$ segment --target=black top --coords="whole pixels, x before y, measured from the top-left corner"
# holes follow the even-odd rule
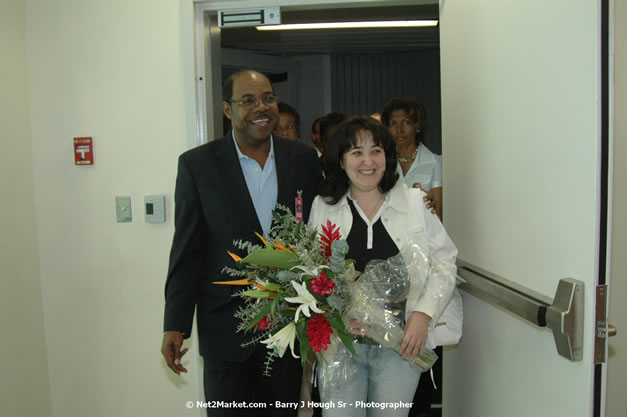
[[[367,230],[368,226],[356,209],[352,200],[347,198],[352,213],[353,219],[351,230],[346,239],[349,246],[349,251],[346,257],[355,260],[355,269],[363,272],[367,262],[374,259],[385,260],[399,253],[397,246],[386,230],[380,217],[373,225],[373,239],[372,243],[373,247],[367,250]]]
[[[367,250],[367,240],[368,242],[367,230],[368,226],[357,210],[352,200],[347,198],[351,210],[353,218],[352,226],[349,234],[346,239],[349,246],[349,251],[346,258],[355,259],[355,268],[359,271],[363,272],[367,263],[372,260],[386,260],[391,257],[397,255],[399,251],[395,243],[386,230],[380,217],[373,225],[373,231],[372,248]],[[385,309],[389,310],[404,323],[405,300],[395,304],[386,304]],[[375,345],[378,343],[366,336],[358,336],[354,338],[354,342],[370,345]]]

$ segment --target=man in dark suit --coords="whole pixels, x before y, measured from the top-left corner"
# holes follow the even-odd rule
[[[233,251],[233,239],[255,240],[254,232],[267,235],[271,222],[271,212],[277,202],[294,210],[296,197],[302,191],[305,221],[321,175],[318,160],[313,148],[271,135],[278,120],[277,98],[267,77],[253,70],[243,70],[228,78],[223,87],[223,113],[231,120],[233,128],[226,136],[186,152],[179,157],[175,197],[175,228],[165,292],[166,298],[162,353],[173,373],[188,372],[179,361],[188,349],[182,349],[183,340],[191,335],[194,310],[196,308],[200,352],[204,360],[204,380],[206,401],[218,406],[207,410],[209,416],[295,416],[297,411],[275,406],[275,401],[298,402],[301,377],[300,363],[288,354],[274,362],[271,378],[262,375],[267,350],[264,344],[242,347],[250,335],[236,333],[237,320],[233,317],[242,301],[232,293],[242,288],[211,283],[232,279],[221,272],[225,265],[234,266],[227,250]],[[232,408],[234,403],[267,402],[267,409]]]

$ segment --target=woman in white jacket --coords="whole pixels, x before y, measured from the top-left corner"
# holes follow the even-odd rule
[[[455,285],[455,260],[457,251],[436,215],[429,212],[422,203],[424,194],[421,190],[409,188],[398,180],[395,142],[385,127],[368,117],[354,117],[342,123],[333,136],[328,154],[329,169],[318,197],[314,200],[309,223],[318,229],[329,220],[339,226],[340,233],[350,246],[347,258],[355,259],[356,270],[362,271],[367,262],[374,259],[386,259],[397,254],[404,244],[410,241],[419,244],[440,270],[432,276],[418,296],[409,295],[405,308],[406,323],[400,352],[377,345],[372,340],[362,336],[355,339],[357,374],[338,389],[325,389],[323,378],[320,382],[324,416],[360,417],[389,416],[407,416],[420,376],[405,360],[422,353],[426,343],[429,325],[437,320],[451,298]]]

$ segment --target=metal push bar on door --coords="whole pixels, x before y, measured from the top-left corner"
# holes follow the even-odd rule
[[[537,293],[459,259],[457,261],[458,274],[464,281],[457,286],[461,289],[491,304],[499,306],[540,327],[549,327],[553,333],[558,353],[572,361],[582,361],[584,306],[584,282],[569,278],[560,279],[553,299]]]

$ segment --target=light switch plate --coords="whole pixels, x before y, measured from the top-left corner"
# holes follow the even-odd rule
[[[117,222],[132,222],[131,201],[131,196],[116,196],[115,198],[116,212],[116,216]]]
[[[149,223],[160,223],[165,222],[165,195],[148,195],[144,197],[145,221]]]

